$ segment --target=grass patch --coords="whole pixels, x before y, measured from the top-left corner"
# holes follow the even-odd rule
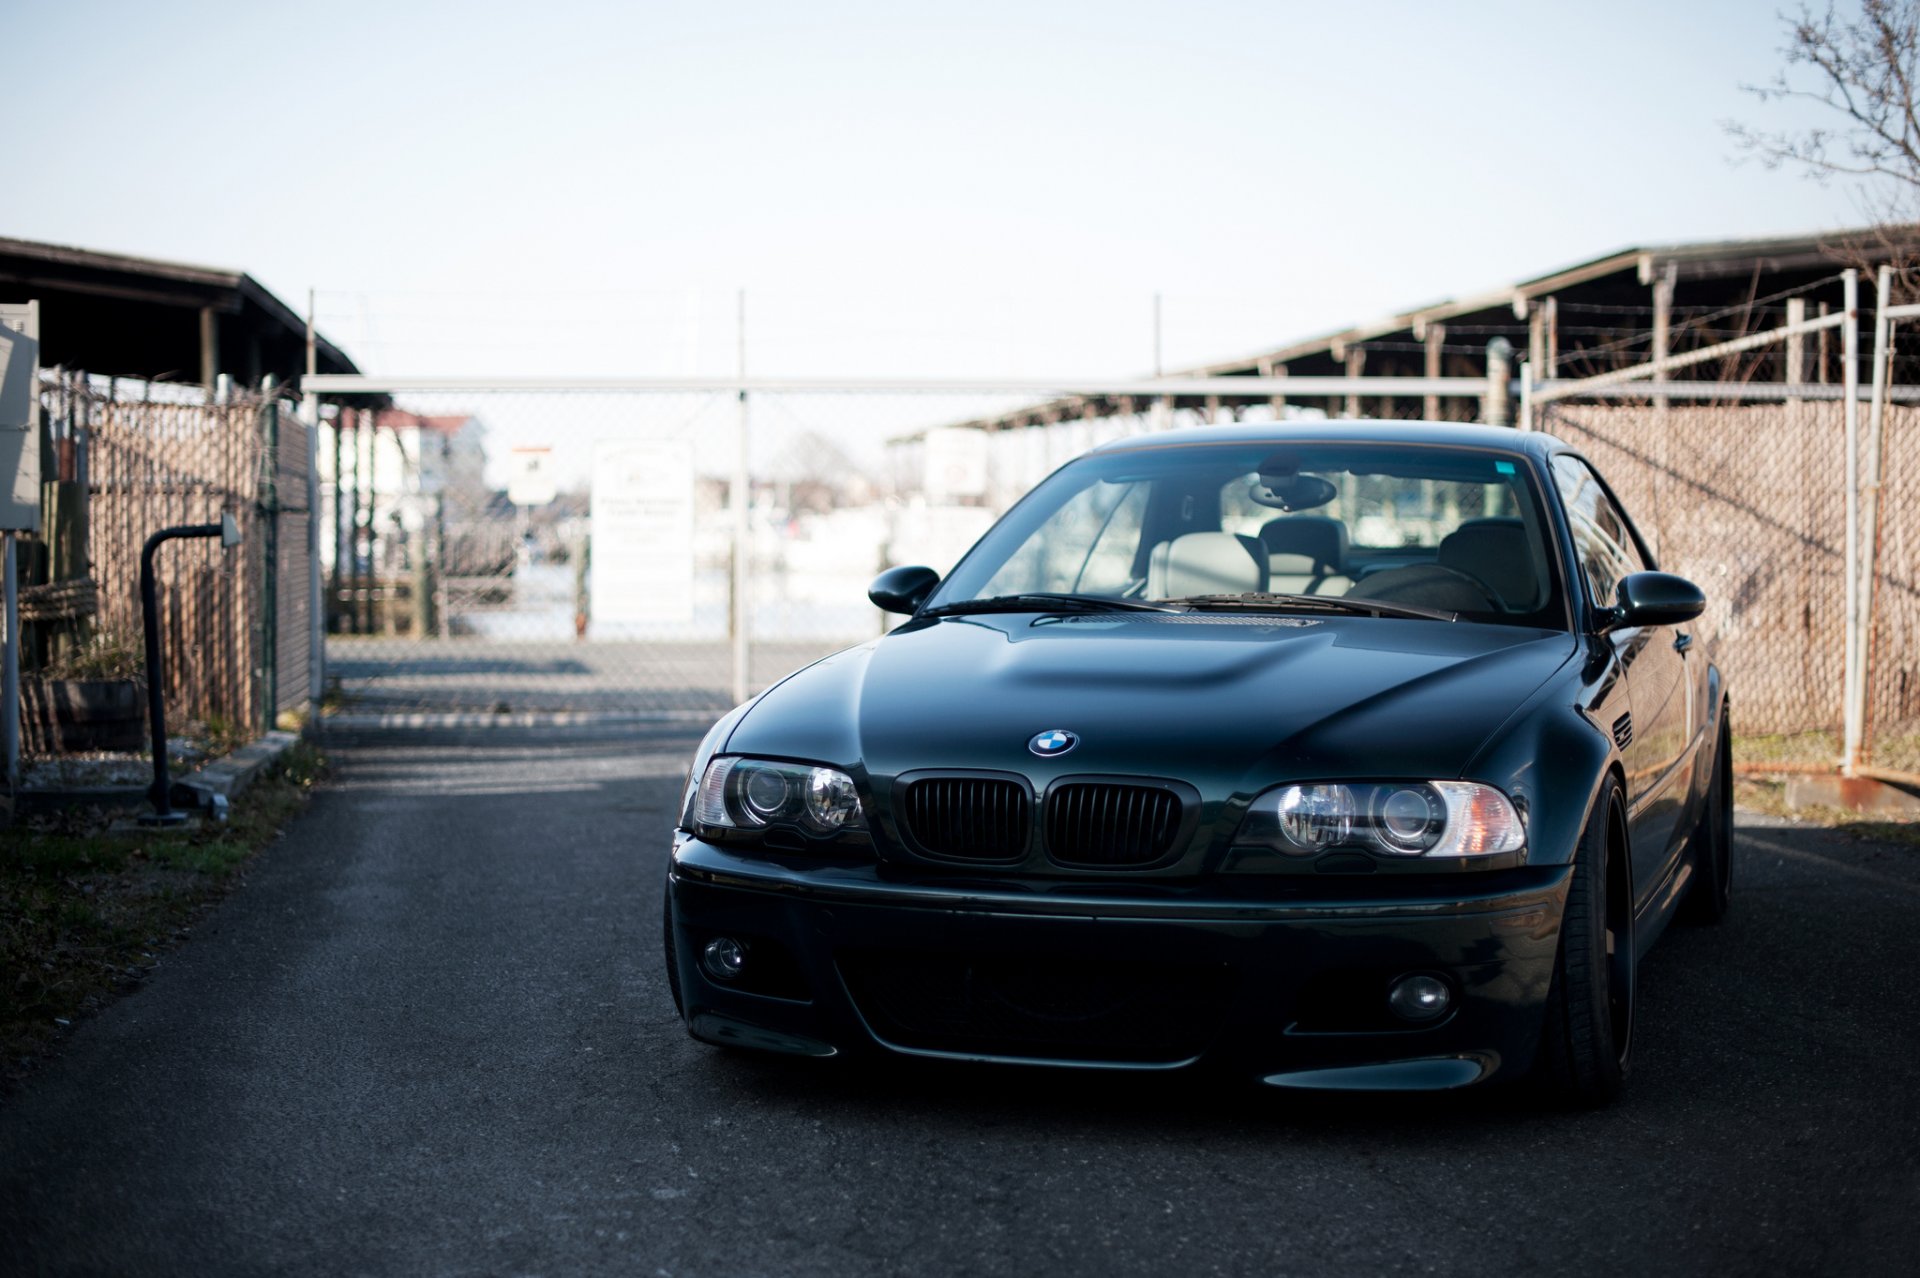
[[[1773,763],[1831,763],[1840,756],[1841,743],[1837,734],[1824,730],[1788,734],[1736,734],[1733,744],[1734,758],[1742,763],[1762,764]]]
[[[235,803],[227,824],[200,823],[170,831],[132,829],[126,811],[74,810],[33,818],[0,836],[0,1085],[11,1086],[54,1046],[72,1024],[102,1007],[150,971],[161,953],[186,937],[197,915],[238,883],[248,862],[302,808],[325,763],[315,748],[302,741]]]

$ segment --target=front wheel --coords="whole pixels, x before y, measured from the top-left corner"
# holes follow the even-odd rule
[[[1577,849],[1533,1080],[1554,1102],[1577,1107],[1600,1107],[1618,1095],[1628,1067],[1632,1033],[1634,982],[1631,894],[1627,890],[1625,807],[1619,783],[1611,778],[1603,788]]]
[[[1691,923],[1715,925],[1725,919],[1730,903],[1733,847],[1732,808],[1731,734],[1727,708],[1722,707],[1716,758],[1705,806],[1691,840],[1694,877],[1681,904],[1680,917]]]

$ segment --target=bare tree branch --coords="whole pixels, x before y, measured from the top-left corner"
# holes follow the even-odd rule
[[[1795,166],[1818,180],[1833,176],[1883,178],[1920,193],[1920,118],[1916,114],[1915,86],[1920,70],[1920,0],[1861,0],[1857,18],[1844,20],[1831,0],[1821,13],[1803,5],[1796,16],[1780,15],[1788,30],[1788,43],[1780,51],[1785,64],[1770,84],[1741,86],[1763,103],[1808,102],[1831,113],[1835,124],[1772,132],[1731,120],[1724,125],[1739,150],[1769,167]]]

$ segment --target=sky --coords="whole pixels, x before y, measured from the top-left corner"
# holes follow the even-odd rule
[[[1721,121],[1791,122],[1738,88],[1772,75],[1783,35],[1770,3],[1368,3],[883,3],[360,3],[0,1],[0,69],[11,125],[0,137],[0,234],[245,269],[300,310],[314,288],[323,328],[370,372],[725,375],[737,360],[736,291],[745,289],[750,371],[818,375],[1134,375],[1153,369],[1153,295],[1161,293],[1164,366],[1217,360],[1636,244],[1834,229],[1858,220],[1846,191],[1732,162]]]

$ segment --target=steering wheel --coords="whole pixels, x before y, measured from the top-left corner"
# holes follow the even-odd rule
[[[1462,571],[1437,564],[1419,564],[1386,570],[1363,577],[1347,592],[1347,596],[1411,604],[1456,612],[1497,612],[1502,610],[1499,601],[1478,579]]]

